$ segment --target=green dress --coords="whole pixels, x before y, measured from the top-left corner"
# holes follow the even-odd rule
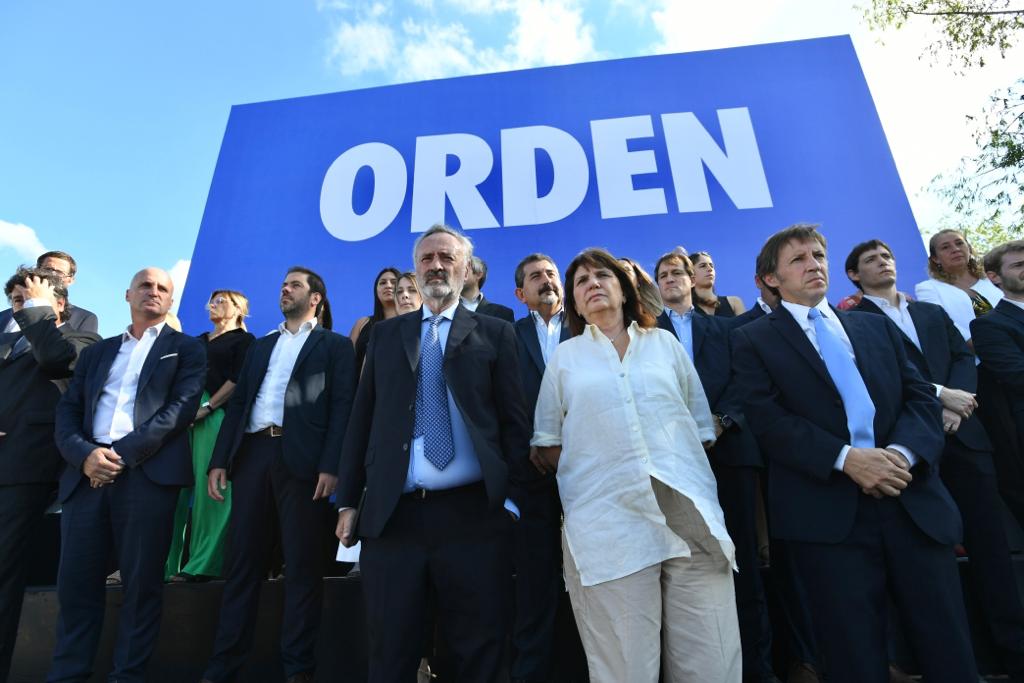
[[[196,486],[182,490],[176,509],[171,547],[165,567],[165,580],[176,574],[192,576],[217,577],[221,575],[224,544],[231,507],[231,483],[223,492],[225,500],[221,502],[212,500],[206,492],[207,472],[224,415],[224,408],[218,408],[204,419],[190,428],[190,441]],[[207,345],[208,368],[206,388],[202,400],[203,404],[228,380],[237,381],[244,355],[254,336],[243,330],[234,330],[209,340],[207,333],[199,336]],[[187,561],[185,551],[187,540],[188,546]]]

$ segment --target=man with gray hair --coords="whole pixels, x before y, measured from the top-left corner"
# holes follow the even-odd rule
[[[337,493],[339,512],[337,535],[346,547],[362,539],[361,561],[370,647],[369,682],[415,681],[430,593],[436,595],[437,622],[456,662],[456,680],[467,683],[489,683],[501,679],[511,600],[511,516],[518,513],[507,498],[508,484],[525,478],[530,433],[524,407],[513,327],[508,323],[467,310],[459,300],[472,252],[472,243],[459,231],[437,224],[422,234],[414,246],[415,271],[424,302],[421,315],[407,314],[378,323],[368,349],[341,457]]]
[[[479,257],[474,255],[470,259],[469,267],[466,278],[461,291],[461,297],[463,306],[470,310],[479,314],[493,316],[511,323],[514,323],[514,312],[506,306],[489,301],[484,297],[482,290],[486,281],[488,269],[486,263]]]

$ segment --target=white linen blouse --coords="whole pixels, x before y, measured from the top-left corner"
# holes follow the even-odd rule
[[[976,318],[971,297],[964,291],[954,285],[933,278],[919,283],[915,286],[915,295],[918,300],[935,304],[940,306],[946,311],[965,340],[970,340],[971,336],[970,327],[970,322]],[[983,277],[972,288],[989,302],[994,308],[1003,295],[1002,291],[988,279]]]
[[[690,557],[689,544],[669,528],[651,487],[652,476],[692,501],[730,564],[735,567],[735,548],[727,532],[718,498],[716,481],[701,441],[714,441],[712,414],[695,368],[679,342],[667,330],[642,328],[634,322],[629,327],[630,344],[621,362],[611,342],[595,325],[588,325],[582,334],[560,344],[547,366],[538,397],[532,446],[562,446],[556,476],[564,513],[564,533],[583,586],[591,586],[626,576],[674,557]]]

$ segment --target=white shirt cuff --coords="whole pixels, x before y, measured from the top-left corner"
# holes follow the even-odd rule
[[[517,505],[510,499],[506,497],[504,504],[504,508],[514,516],[516,520],[519,520],[521,517],[520,511]]]
[[[34,298],[23,301],[23,308],[28,308],[45,306],[49,306],[50,304],[48,300],[41,298]]]
[[[941,393],[944,387],[942,385],[938,384],[934,384],[934,386],[936,390],[936,396],[937,398],[941,397]]]
[[[845,445],[841,450],[833,466],[835,470],[842,472],[845,462],[847,456],[849,451],[852,447],[849,445]]]
[[[917,464],[918,460],[917,456],[909,449],[903,446],[896,444],[889,444],[886,448],[897,451],[905,457],[911,468]]]

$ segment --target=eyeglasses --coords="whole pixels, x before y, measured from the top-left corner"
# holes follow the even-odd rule
[[[205,307],[208,310],[215,306],[218,306],[225,303],[232,303],[231,299],[227,297],[223,296],[218,296],[207,303]]]

